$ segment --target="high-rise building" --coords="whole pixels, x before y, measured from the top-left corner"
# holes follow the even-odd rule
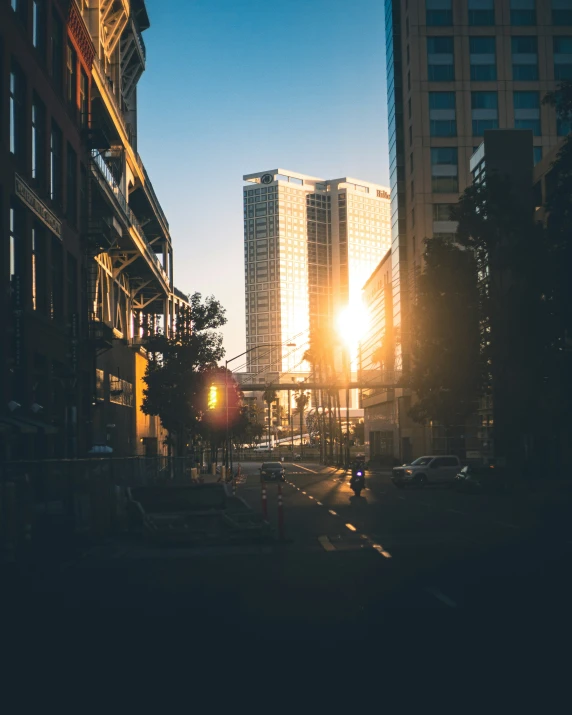
[[[311,336],[317,336],[322,329],[331,330],[336,313],[353,299],[360,299],[362,286],[390,246],[389,223],[389,190],[379,185],[348,177],[328,180],[281,169],[275,169],[244,175],[244,232],[246,325],[249,373],[304,373],[309,369],[302,356],[309,346]]]
[[[485,129],[530,129],[533,133],[533,157],[538,162],[571,129],[567,122],[557,119],[554,108],[541,104],[544,94],[557,86],[559,80],[572,78],[572,4],[565,0],[386,0],[386,42],[392,233],[393,322],[396,336],[395,359],[397,369],[408,368],[408,312],[416,276],[421,269],[423,240],[438,235],[453,235],[457,227],[449,218],[450,205],[457,202],[459,195],[471,182],[470,157],[481,142]],[[411,440],[414,436],[401,429],[401,440]],[[412,447],[415,455],[424,447],[419,444]],[[396,457],[403,452],[399,444]],[[396,390],[397,397],[407,395]]]

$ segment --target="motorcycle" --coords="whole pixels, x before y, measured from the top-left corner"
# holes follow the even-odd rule
[[[352,475],[350,482],[350,486],[354,492],[357,497],[360,497],[362,491],[365,487],[365,473],[363,468],[353,470]]]

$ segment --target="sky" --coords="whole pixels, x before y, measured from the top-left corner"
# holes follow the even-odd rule
[[[169,223],[173,242],[175,286],[184,292],[215,296],[227,310],[228,323],[223,330],[227,360],[245,350],[242,175],[278,167],[325,178],[350,176],[388,185],[387,124],[383,3],[377,0],[145,0],[152,26],[144,34],[147,51],[147,68],[138,86],[138,148]]]

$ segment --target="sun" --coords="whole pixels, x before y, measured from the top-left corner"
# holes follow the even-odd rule
[[[341,338],[348,347],[355,348],[360,340],[365,334],[369,326],[370,317],[368,311],[361,301],[354,301],[339,312],[337,320],[337,330]]]

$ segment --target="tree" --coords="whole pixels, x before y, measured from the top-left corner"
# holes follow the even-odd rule
[[[303,431],[304,411],[309,401],[309,397],[307,392],[301,391],[295,395],[295,399],[297,407],[299,411],[300,419],[300,444],[301,454],[303,451]]]
[[[419,276],[411,323],[412,347],[412,365],[409,378],[410,386],[416,393],[417,399],[410,412],[413,419],[419,422],[434,420],[444,426],[448,438],[451,426],[460,424],[474,409],[483,387],[483,365],[480,353],[479,298],[477,283],[477,267],[473,253],[462,249],[448,240],[436,237],[425,241],[425,271]]]
[[[272,405],[278,398],[276,391],[270,386],[263,392],[263,400],[267,403],[268,407],[268,449],[272,448],[271,447],[271,434],[272,412]]]
[[[224,355],[222,336],[216,329],[226,324],[225,310],[212,295],[203,300],[200,293],[194,293],[190,299],[190,308],[180,312],[173,336],[161,334],[152,337],[147,345],[149,360],[144,378],[145,385],[142,411],[149,415],[158,415],[163,426],[175,440],[179,457],[184,454],[187,440],[196,438],[201,432],[203,417],[207,408],[207,395],[210,375]]]

